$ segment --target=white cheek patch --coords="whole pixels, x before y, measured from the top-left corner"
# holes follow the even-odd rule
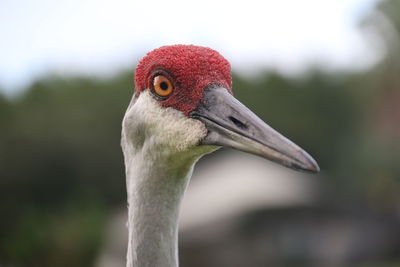
[[[158,146],[169,147],[174,150],[181,151],[187,150],[197,145],[207,135],[207,130],[205,126],[201,121],[189,118],[179,111],[170,107],[166,108],[159,105],[148,90],[144,90],[140,94],[133,105],[130,106],[124,118],[123,127],[125,134],[125,138],[132,138],[133,143],[140,143],[147,146]]]

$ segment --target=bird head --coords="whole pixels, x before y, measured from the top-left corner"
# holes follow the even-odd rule
[[[299,147],[269,126],[242,104],[233,96],[230,63],[216,51],[205,47],[190,45],[174,45],[161,47],[150,52],[139,62],[135,74],[135,94],[125,116],[123,124],[123,138],[135,147],[151,146],[160,153],[190,151],[212,151],[219,147],[229,147],[257,155],[294,169],[312,172],[318,172],[319,168],[314,159]]]

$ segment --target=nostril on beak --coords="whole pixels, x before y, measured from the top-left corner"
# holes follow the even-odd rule
[[[243,123],[239,120],[231,116],[229,116],[229,118],[237,127],[246,130],[244,129],[248,129],[248,126]]]

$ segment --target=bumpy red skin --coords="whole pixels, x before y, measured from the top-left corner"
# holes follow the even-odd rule
[[[231,70],[229,62],[216,51],[205,47],[190,45],[175,45],[171,46],[163,46],[148,53],[139,63],[136,69],[135,76],[136,95],[144,90],[149,88],[151,89],[154,76],[162,74],[168,77],[174,85],[174,91],[167,99],[158,99],[161,106],[168,107],[172,107],[183,112],[187,116],[198,106],[203,96],[204,89],[211,84],[217,84],[223,86],[232,93],[232,87]]]

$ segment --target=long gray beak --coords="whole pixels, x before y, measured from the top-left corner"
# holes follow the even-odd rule
[[[315,160],[306,152],[298,146],[276,131],[268,125],[230,94],[226,88],[215,86],[211,86],[205,90],[205,94],[202,101],[197,108],[191,113],[191,117],[202,121],[208,129],[208,133],[201,144],[206,145],[214,145],[228,147],[236,149],[263,157],[293,169],[315,173],[319,171],[319,167]]]

